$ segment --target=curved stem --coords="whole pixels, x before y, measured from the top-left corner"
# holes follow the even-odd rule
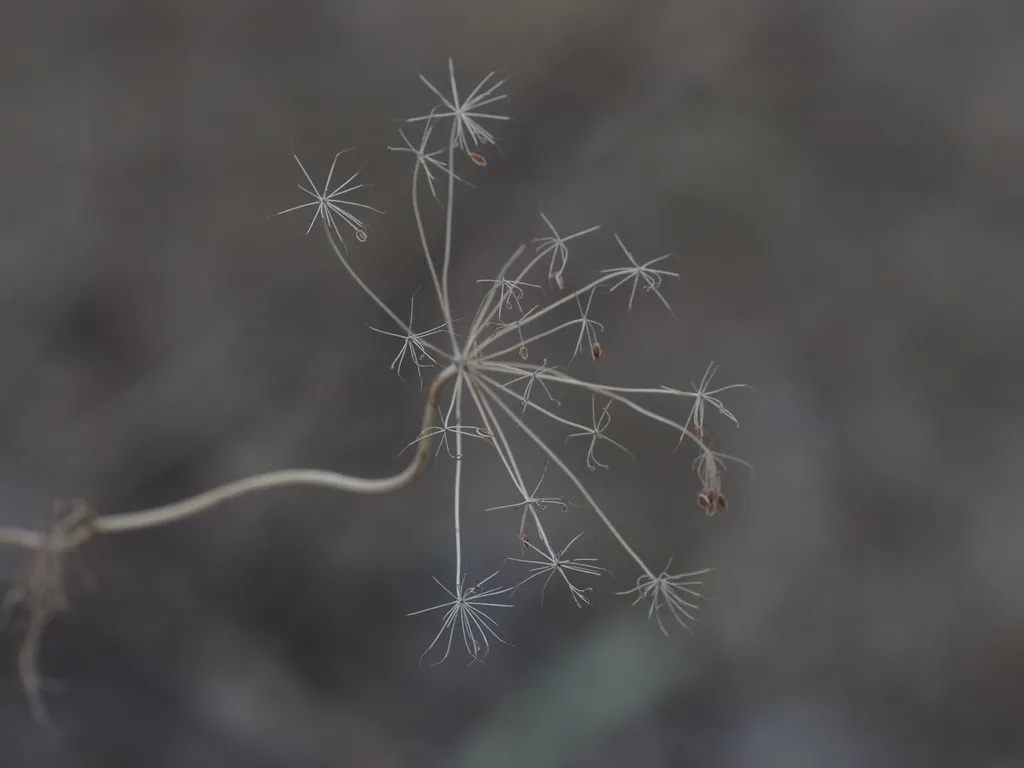
[[[13,528],[0,528],[0,544],[25,548],[26,549],[41,549],[47,545],[47,535],[45,532]]]
[[[317,469],[286,469],[262,473],[230,482],[175,503],[133,512],[98,517],[91,523],[91,532],[99,534],[124,533],[173,523],[207,511],[224,502],[244,495],[280,487],[299,485],[314,485],[357,494],[381,494],[397,490],[409,484],[428,462],[432,440],[428,437],[419,442],[416,453],[406,468],[394,475],[381,478],[366,478]],[[0,543],[31,549],[49,548],[63,551],[75,548],[81,541],[55,539],[44,532],[0,527]],[[422,420],[422,430],[428,430],[434,422],[442,389],[456,371],[455,366],[450,366],[438,374],[431,385]]]
[[[344,243],[340,249],[329,224],[324,223],[324,228],[327,239],[333,251],[350,276],[368,297],[374,301],[406,335],[411,336],[415,335],[405,322],[370,288],[354,269],[342,251]],[[443,357],[451,357],[445,351],[420,335],[419,339],[423,346]]]
[[[418,182],[421,165],[418,161],[413,171],[412,186],[412,205],[422,248],[435,289],[438,301],[441,308],[453,350],[457,349],[457,339],[454,328],[454,322],[437,271],[432,258],[418,201]]]
[[[448,188],[446,212],[445,242],[441,276],[442,296],[442,304],[450,313],[449,290],[449,272],[453,234],[453,217],[455,177],[454,170],[456,131],[459,124],[457,119],[453,119],[450,134],[448,152]],[[452,336],[453,350],[453,356],[457,358],[462,355],[453,332]]]

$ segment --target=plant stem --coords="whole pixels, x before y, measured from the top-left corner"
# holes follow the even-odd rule
[[[393,475],[381,478],[365,478],[326,470],[308,469],[285,469],[258,474],[227,483],[175,503],[132,512],[97,517],[89,524],[90,533],[99,534],[125,533],[173,523],[207,511],[222,503],[241,496],[280,487],[300,485],[319,486],[356,494],[381,494],[397,490],[409,484],[427,463],[433,439],[428,437],[419,442],[416,454],[403,470]],[[0,544],[39,550],[45,548],[58,552],[73,549],[83,542],[73,537],[55,537],[46,532],[0,527]],[[457,369],[450,365],[438,374],[430,388],[422,419],[422,430],[428,430],[434,423],[441,391]]]

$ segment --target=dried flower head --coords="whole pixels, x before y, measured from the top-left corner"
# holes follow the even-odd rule
[[[402,317],[357,273],[342,234],[350,229],[359,243],[368,239],[363,211],[381,211],[352,197],[367,186],[357,181],[361,168],[336,185],[333,177],[343,151],[336,154],[319,189],[297,155],[293,155],[307,184],[298,187],[312,199],[278,213],[312,209],[309,233],[317,223],[340,266],[393,326],[371,330],[401,344],[390,365],[400,375],[407,360],[422,383],[424,369],[432,372],[419,434],[403,450],[412,454],[407,467],[387,478],[367,478],[315,469],[283,469],[232,481],[184,500],[132,513],[100,516],[79,527],[57,527],[49,533],[0,528],[0,543],[28,548],[37,554],[29,587],[13,597],[26,597],[31,610],[28,650],[23,650],[21,672],[29,695],[38,695],[34,650],[43,624],[65,604],[60,580],[61,556],[93,535],[120,533],[177,522],[244,494],[302,483],[362,494],[387,493],[408,486],[429,463],[445,463],[451,472],[454,566],[450,581],[435,579],[447,598],[412,615],[440,612],[442,625],[425,651],[447,660],[454,646],[463,646],[471,661],[482,661],[495,641],[503,643],[493,612],[509,608],[513,587],[493,586],[497,571],[476,583],[469,582],[463,546],[475,516],[467,516],[466,449],[474,449],[493,459],[513,501],[484,508],[491,511],[514,510],[519,518],[517,542],[524,557],[510,559],[530,567],[523,584],[537,577],[563,582],[577,606],[591,603],[593,588],[578,586],[577,579],[605,573],[592,558],[566,556],[580,535],[557,549],[547,529],[549,507],[564,511],[570,504],[560,495],[540,490],[550,469],[633,563],[639,574],[634,588],[622,593],[649,604],[648,614],[667,633],[666,618],[687,628],[694,619],[706,570],[656,573],[620,532],[613,517],[591,493],[579,468],[609,469],[616,453],[633,454],[611,435],[611,411],[642,420],[697,451],[692,465],[699,481],[698,505],[710,514],[728,507],[721,483],[727,462],[740,460],[710,448],[708,420],[715,414],[734,424],[739,423],[720,397],[740,384],[711,388],[713,363],[692,391],[648,384],[624,386],[600,380],[595,371],[610,375],[605,366],[585,366],[592,374],[575,376],[567,370],[577,357],[605,358],[599,336],[606,327],[595,318],[608,295],[629,284],[631,309],[638,287],[672,310],[661,290],[666,278],[679,275],[664,268],[668,253],[640,263],[617,234],[614,239],[627,264],[586,274],[569,259],[569,244],[599,231],[594,225],[563,237],[544,213],[540,215],[551,234],[535,239],[532,253],[522,243],[486,283],[469,324],[455,321],[450,273],[458,235],[454,190],[459,162],[486,169],[485,149],[498,144],[487,126],[510,119],[494,111],[504,101],[503,82],[490,73],[463,97],[450,59],[445,90],[420,77],[439,102],[425,114],[407,120],[424,124],[418,145],[399,130],[404,145],[390,148],[416,160],[412,170],[412,210],[441,323],[414,331],[415,292],[410,299],[408,319]],[[420,203],[425,195],[440,203],[443,238],[434,241]],[[560,292],[552,300],[542,286],[544,271]],[[524,479],[542,463],[544,468],[531,490]],[[541,302],[523,311],[526,295]],[[542,364],[528,362],[539,348]],[[590,418],[578,415],[590,400]],[[547,364],[561,355],[565,367]],[[591,236],[585,245],[596,248],[599,238]]]

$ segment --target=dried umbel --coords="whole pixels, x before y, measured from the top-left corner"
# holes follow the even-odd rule
[[[672,311],[663,289],[679,274],[666,268],[671,253],[639,259],[617,234],[605,244],[622,265],[586,274],[569,252],[584,247],[593,252],[601,247],[600,226],[590,225],[564,236],[542,211],[546,234],[515,249],[494,277],[483,279],[475,312],[454,313],[449,274],[458,233],[454,189],[463,179],[455,172],[477,173],[488,164],[481,150],[497,144],[488,126],[505,121],[503,83],[491,73],[470,90],[456,85],[454,64],[449,61],[448,82],[441,88],[420,77],[438,101],[427,113],[409,119],[399,132],[403,145],[389,148],[415,160],[411,175],[412,207],[441,322],[421,328],[415,316],[417,295],[410,298],[408,319],[399,316],[357,273],[343,235],[351,230],[359,244],[369,241],[363,216],[378,209],[356,198],[366,193],[358,169],[338,185],[333,178],[342,152],[335,155],[320,189],[296,155],[304,181],[299,188],[313,199],[279,212],[312,211],[307,233],[317,224],[341,267],[394,326],[390,329],[373,328],[381,337],[401,342],[390,366],[399,376],[408,362],[421,382],[431,373],[419,434],[404,448],[414,454],[403,471],[383,478],[366,478],[317,469],[284,469],[234,481],[173,504],[124,514],[89,516],[87,525],[45,533],[0,528],[0,542],[35,550],[40,575],[28,583],[47,587],[24,592],[46,618],[64,605],[59,585],[60,557],[92,536],[122,533],[176,522],[246,494],[287,485],[315,485],[351,493],[380,494],[406,487],[433,460],[450,464],[455,566],[450,580],[434,579],[445,595],[440,603],[412,614],[441,613],[441,628],[426,647],[442,661],[459,645],[474,660],[481,660],[500,637],[494,610],[511,608],[516,589],[542,575],[542,594],[552,582],[563,585],[577,606],[593,601],[593,587],[577,583],[607,573],[590,557],[566,554],[581,541],[581,533],[557,544],[545,525],[552,510],[566,510],[570,502],[541,490],[549,470],[562,476],[599,525],[634,563],[639,574],[634,588],[621,593],[648,604],[648,613],[666,631],[666,618],[688,627],[700,596],[702,570],[686,572],[656,571],[628,542],[575,467],[606,471],[616,456],[632,456],[627,446],[611,435],[612,412],[644,419],[697,451],[694,467],[700,487],[697,503],[709,513],[727,508],[721,478],[727,461],[740,461],[709,447],[708,406],[733,425],[737,421],[719,397],[739,385],[709,388],[716,367],[710,365],[699,384],[688,390],[650,384],[619,386],[598,380],[607,352],[599,339],[605,326],[593,316],[603,301],[618,301],[630,308],[647,294]],[[470,508],[464,487],[466,449],[489,455],[507,479],[506,493],[487,515],[516,514],[519,522],[515,546],[522,556],[508,561],[528,566],[526,574],[509,585],[498,584],[498,569],[478,581],[470,577],[463,559],[468,527],[484,506]],[[445,235],[438,246],[428,241],[422,197],[439,202]],[[559,344],[564,361],[529,363],[531,351]],[[582,419],[567,405],[573,396],[590,414]],[[541,422],[560,433],[557,442],[542,436]],[[30,634],[34,646],[45,620],[39,619]],[[567,367],[578,359],[587,372],[568,373]],[[423,128],[415,141],[405,131]],[[628,286],[628,302],[618,298]]]
[[[440,425],[420,435],[440,434],[453,441],[455,578],[444,587],[448,600],[435,607],[446,611],[442,627],[430,645],[442,660],[449,656],[457,636],[472,659],[480,659],[497,636],[497,622],[484,608],[508,608],[506,601],[472,605],[463,560],[465,502],[462,466],[467,424],[483,425],[490,437],[485,450],[492,451],[520,500],[486,508],[491,511],[516,509],[520,514],[518,540],[523,552],[534,552],[539,559],[510,558],[533,566],[525,580],[544,574],[545,587],[556,573],[577,604],[589,604],[589,590],[574,583],[579,577],[598,577],[603,571],[589,558],[566,558],[565,553],[579,538],[557,547],[544,526],[545,511],[554,500],[540,491],[549,466],[558,469],[640,569],[642,586],[628,593],[649,601],[663,629],[663,613],[685,623],[693,606],[675,599],[681,589],[695,589],[687,574],[655,573],[627,542],[571,466],[571,446],[585,441],[584,465],[591,471],[609,468],[608,448],[630,455],[628,448],[610,435],[613,405],[650,420],[698,447],[697,473],[702,487],[701,504],[710,512],[727,507],[721,488],[721,469],[729,456],[715,452],[706,443],[705,406],[709,403],[731,422],[736,420],[715,395],[733,387],[709,390],[713,365],[693,391],[654,386],[614,387],[587,376],[571,375],[557,366],[529,364],[530,349],[565,334],[576,335],[570,361],[586,350],[594,361],[602,360],[606,353],[598,337],[605,327],[593,317],[598,292],[614,293],[620,288],[629,288],[627,308],[632,309],[639,292],[652,295],[674,315],[663,290],[666,279],[680,276],[666,267],[672,253],[640,260],[617,233],[613,238],[624,265],[601,270],[590,279],[574,277],[580,287],[566,292],[571,243],[597,245],[597,224],[563,236],[547,214],[540,214],[550,234],[535,239],[532,256],[520,245],[494,277],[477,281],[487,289],[465,333],[454,326],[448,279],[453,237],[455,171],[460,155],[481,166],[482,155],[473,147],[497,144],[485,123],[508,120],[497,108],[506,99],[493,72],[472,89],[459,88],[451,61],[446,90],[421,79],[442,102],[409,122],[425,125],[413,173],[413,205],[425,257],[448,333],[449,348],[429,348],[442,376],[453,377],[445,392]],[[423,234],[425,227],[418,198],[424,191],[419,179],[437,167],[437,155],[448,178],[444,249],[434,253]],[[590,395],[590,424],[557,411],[563,402],[552,391]],[[546,441],[532,425],[545,420],[564,431],[566,453]],[[526,466],[534,459],[518,445],[524,440],[546,465],[535,486],[526,484]],[[544,264],[550,281],[561,294],[549,299],[532,276]],[[649,400],[671,407],[676,400],[687,402],[689,417],[679,421]],[[429,147],[429,139],[448,128],[448,146]],[[511,593],[493,585],[484,591],[492,600]],[[565,321],[564,310],[575,305],[578,318]],[[342,247],[333,250],[351,272]],[[536,399],[537,384],[542,385],[547,401]],[[335,230],[325,223],[325,232],[333,244]],[[410,326],[395,335],[414,334]]]

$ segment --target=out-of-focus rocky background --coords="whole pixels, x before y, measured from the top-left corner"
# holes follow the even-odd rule
[[[293,147],[319,178],[337,150],[354,146],[346,171],[365,165],[366,200],[383,209],[352,259],[399,313],[427,278],[409,206],[409,158],[387,153],[401,119],[433,105],[417,74],[443,80],[450,55],[467,85],[493,69],[512,75],[500,153],[460,191],[453,273],[458,316],[470,318],[479,285],[518,243],[542,233],[538,206],[569,230],[604,223],[592,246],[595,262],[613,257],[613,230],[645,256],[675,250],[682,279],[665,285],[676,319],[648,295],[603,297],[604,381],[687,384],[715,359],[720,383],[750,382],[727,401],[743,422],[715,444],[752,461],[756,473],[729,472],[730,512],[709,520],[697,506],[687,456],[671,454],[674,438],[618,412],[612,432],[638,454],[587,480],[652,566],[714,567],[701,626],[667,639],[616,591],[637,575],[582,508],[563,524],[587,528],[586,547],[618,575],[597,584],[594,609],[575,610],[565,593],[524,589],[501,623],[505,640],[482,665],[417,663],[438,624],[404,615],[439,598],[430,574],[452,570],[450,464],[442,460],[411,488],[389,497],[354,498],[313,490],[285,490],[237,502],[189,524],[94,542],[67,565],[72,608],[46,630],[40,657],[52,727],[34,726],[14,668],[22,614],[0,636],[0,765],[7,766],[686,766],[960,766],[1024,766],[1024,412],[1019,405],[1024,375],[1024,7],[1013,0],[676,0],[519,2],[35,0],[0,8],[0,523],[44,527],[55,499],[82,495],[106,513],[166,502],[247,473],[284,466],[320,466],[376,475],[395,470],[418,427],[422,393],[387,370],[395,350],[366,327],[385,324],[302,217],[266,217],[301,200]],[[471,573],[516,556],[515,521],[471,512],[466,523]],[[477,461],[465,487],[474,509],[498,502],[499,467]],[[20,552],[0,551],[4,584],[13,584],[26,563]],[[584,280],[589,258],[581,248],[572,266]]]

